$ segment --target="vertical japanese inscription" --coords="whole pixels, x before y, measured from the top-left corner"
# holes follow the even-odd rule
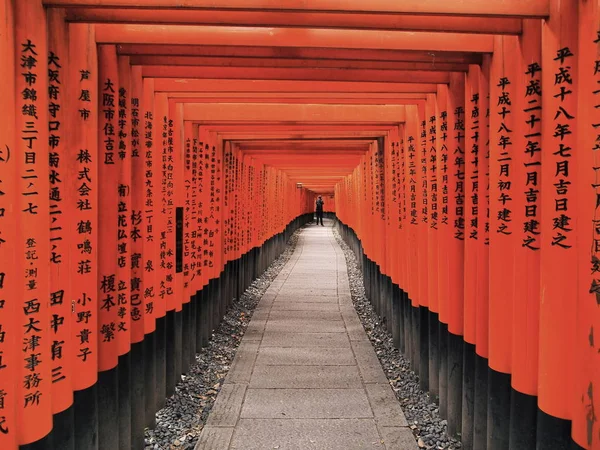
[[[131,247],[130,266],[131,271],[130,290],[130,313],[132,340],[133,343],[142,341],[144,336],[143,317],[144,312],[143,295],[143,258],[142,260],[144,226],[143,222],[144,200],[144,160],[140,152],[141,141],[140,130],[142,125],[140,111],[140,86],[135,86],[134,83],[140,83],[141,77],[135,77],[132,82],[132,94],[130,107],[131,123],[131,137],[130,141],[131,149],[132,181],[130,227],[130,243]]]
[[[409,206],[410,212],[410,225],[417,225],[418,223],[417,219],[418,215],[417,202],[417,166],[415,158],[417,158],[416,151],[414,144],[415,138],[410,134],[407,139],[408,143],[407,153],[408,155],[408,170],[410,198]]]
[[[98,237],[98,140],[97,136],[98,116],[98,108],[94,106],[97,101],[97,67],[91,65],[91,60],[96,60],[95,46],[87,26],[77,25],[71,28],[70,39],[70,55],[75,54],[76,61],[71,62],[73,68],[69,73],[70,86],[74,89],[72,125],[75,129],[73,140],[73,152],[68,153],[69,165],[74,168],[73,184],[75,191],[71,209],[75,211],[73,224],[74,230],[70,250],[72,281],[72,307],[73,313],[71,337],[75,357],[73,363],[73,372],[81,375],[73,378],[74,388],[81,389],[88,387],[97,380],[97,347],[98,343],[97,328],[97,293],[94,289],[97,285],[98,269],[97,241]],[[62,319],[53,315],[52,320],[58,322]]]
[[[469,169],[470,178],[465,182],[470,183],[470,221],[466,224],[467,230],[467,235],[469,239],[476,240],[479,238],[478,232],[479,196],[479,163],[480,117],[479,93],[477,92],[472,95],[470,100],[471,130],[471,149],[466,149],[469,153],[468,165]]]
[[[61,318],[61,324],[50,329],[50,354],[53,389],[53,413],[60,412],[72,404],[71,372],[72,368],[71,355],[71,319],[71,281],[63,275],[69,272],[71,261],[68,257],[69,253],[68,247],[71,237],[68,231],[72,225],[68,223],[72,205],[68,204],[73,198],[72,186],[67,185],[65,167],[68,163],[67,144],[63,139],[64,124],[66,113],[63,107],[64,87],[66,83],[66,76],[61,56],[66,52],[66,29],[62,20],[56,21],[57,15],[53,12],[49,19],[51,29],[48,56],[48,141],[49,185],[50,241],[50,293],[49,304],[52,317],[57,316]]]
[[[428,208],[428,182],[427,163],[428,159],[427,140],[427,123],[425,119],[421,123],[421,128],[420,132],[421,144],[420,171],[421,186],[420,188],[422,192],[421,217],[422,224],[427,224],[429,219]]]
[[[554,75],[554,98],[559,99],[553,119],[554,137],[551,159],[555,166],[554,177],[554,203],[553,231],[551,245],[563,249],[569,249],[574,245],[569,236],[573,233],[572,219],[569,212],[570,202],[573,195],[570,188],[571,182],[571,160],[574,151],[572,146],[575,140],[573,129],[575,118],[573,108],[576,104],[576,96],[572,88],[573,80],[571,73],[572,66],[568,63],[575,56],[568,46],[557,50],[556,56],[553,60],[557,62],[557,69]]]
[[[513,143],[512,138],[513,131],[507,125],[509,122],[512,111],[511,91],[507,87],[512,84],[508,77],[503,76],[499,80],[497,85],[500,89],[496,105],[496,114],[501,118],[499,128],[497,131],[498,140],[497,144],[498,152],[496,156],[496,161],[498,164],[498,192],[499,192],[496,215],[497,215],[497,225],[496,232],[503,235],[510,235],[514,232],[511,225],[512,221],[512,211],[511,207],[512,201],[512,183],[511,178],[512,174],[511,170],[512,162],[511,151]]]
[[[439,118],[441,122],[440,129],[441,134],[439,138],[441,142],[438,159],[438,165],[441,176],[441,180],[437,180],[441,185],[441,200],[440,217],[439,222],[444,225],[449,225],[449,184],[448,165],[449,157],[448,148],[446,144],[448,137],[448,120],[447,111],[444,110],[440,112]]]
[[[99,178],[103,189],[98,193],[99,203],[99,223],[103,224],[99,232],[99,247],[103,249],[99,254],[98,284],[99,306],[98,328],[99,336],[99,371],[111,369],[117,364],[118,350],[117,332],[118,328],[118,310],[119,280],[117,276],[118,262],[118,231],[119,177],[117,164],[118,152],[118,74],[116,48],[110,45],[99,45],[98,50],[99,72],[98,86],[99,90],[99,152],[102,156],[99,166]]]
[[[48,385],[51,381],[49,374],[51,338],[48,334],[48,304],[49,292],[48,277],[44,275],[50,255],[47,229],[44,220],[48,220],[49,208],[47,193],[49,191],[47,153],[47,142],[43,137],[48,135],[39,131],[46,126],[46,112],[47,104],[44,100],[46,87],[46,47],[26,38],[17,43],[18,52],[17,86],[21,109],[21,119],[17,120],[19,137],[21,142],[19,155],[20,165],[20,199],[18,208],[20,215],[19,235],[23,261],[23,284],[17,293],[22,313],[22,339],[19,343],[22,354],[22,376],[20,380],[22,397],[17,405],[25,410],[25,417],[33,418],[37,414],[34,410],[41,412],[50,406],[49,390]],[[61,323],[53,323],[51,329],[58,327]]]
[[[117,293],[117,331],[119,343],[119,355],[129,352],[131,340],[130,315],[131,255],[131,243],[130,239],[131,223],[130,219],[131,209],[131,185],[132,181],[131,174],[131,125],[129,93],[131,71],[127,57],[119,57],[118,63],[119,67],[118,110],[117,128],[118,144],[116,164],[118,170],[117,235],[117,276],[118,280]]]
[[[437,230],[439,217],[438,202],[438,191],[437,168],[437,148],[436,144],[437,138],[437,124],[436,115],[434,114],[428,118],[428,133],[429,135],[428,144],[429,149],[428,154],[428,169],[429,185],[430,205],[429,209],[430,217],[429,225],[432,230]]]
[[[464,143],[465,135],[464,110],[464,106],[457,106],[453,112],[455,117],[454,122],[454,127],[456,146],[453,153],[454,157],[453,166],[454,164],[454,204],[455,208],[454,233],[454,237],[459,240],[464,240],[465,229],[464,210],[465,202],[464,193],[465,171],[465,158]]]
[[[538,238],[541,232],[539,219],[540,193],[539,189],[541,161],[541,98],[542,94],[541,87],[541,68],[538,62],[529,65],[525,74],[527,78],[527,84],[525,88],[525,111],[527,119],[525,125],[525,134],[526,146],[524,150],[526,159],[524,163],[525,171],[524,211],[525,221],[522,228],[522,246],[531,250],[540,250]]]
[[[166,126],[166,147],[164,147],[163,160],[163,175],[166,179],[164,182],[165,189],[164,212],[166,219],[165,234],[165,264],[164,269],[166,269],[165,284],[167,300],[167,309],[175,309],[174,293],[175,245],[175,211],[174,170],[175,166],[174,143],[174,121],[166,116],[163,119]],[[161,256],[163,250],[161,247]]]

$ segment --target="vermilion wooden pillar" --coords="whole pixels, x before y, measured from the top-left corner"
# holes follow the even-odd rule
[[[118,151],[118,98],[119,82],[116,49],[114,45],[98,45],[98,96],[99,124],[98,128],[99,182],[102,187],[98,194],[99,210],[98,214],[99,226],[98,245],[101,250],[98,255],[99,259],[98,301],[99,377],[98,403],[99,415],[99,449],[114,449],[119,447],[118,418],[118,323],[118,281],[117,277],[118,265],[118,196],[119,174],[117,169]]]
[[[540,286],[539,282],[541,233],[540,222],[543,191],[540,184],[542,152],[541,147],[542,116],[541,21],[524,21],[524,34],[519,40],[515,52],[508,57],[515,68],[514,79],[516,95],[514,99],[514,136],[515,150],[513,154],[513,203],[514,239],[515,253],[513,273],[514,280],[512,329],[513,333],[512,350],[511,387],[510,448],[526,450],[536,445],[535,435],[537,408],[536,401],[538,381],[538,354]]]
[[[437,288],[438,284],[439,245],[438,238],[439,220],[438,195],[440,194],[437,176],[438,124],[438,99],[431,93],[427,98],[425,114],[427,172],[428,192],[428,233],[427,237],[428,285],[429,310],[428,315],[428,360],[429,390],[435,402],[439,402],[439,366],[440,362],[439,349],[439,296]]]
[[[599,140],[598,125],[600,118],[598,84],[600,80],[600,74],[598,70],[598,35],[600,12],[597,2],[581,2],[579,4],[579,40],[578,44],[580,55],[578,74],[579,80],[578,106],[577,115],[579,122],[577,146],[579,159],[574,177],[578,182],[576,189],[578,219],[582,225],[581,234],[586,237],[578,248],[578,270],[577,319],[574,351],[577,357],[575,372],[573,399],[572,438],[579,446],[595,450],[600,448],[600,436],[597,418],[600,405],[597,388],[600,383],[600,366],[598,362],[598,330],[600,330],[600,316],[598,312],[600,285],[598,258],[600,238],[598,223],[598,200],[600,192],[598,188],[598,158]]]
[[[16,232],[16,288],[14,294],[18,304],[14,320],[18,325],[17,346],[16,397],[18,443],[22,445],[36,442],[33,447],[44,445],[39,440],[48,435],[52,427],[52,364],[50,350],[52,335],[49,302],[50,292],[47,271],[50,254],[49,213],[48,122],[48,97],[36,93],[48,92],[48,57],[46,14],[40,1],[14,2],[15,31],[14,46],[16,90],[17,96],[16,108],[6,120],[14,120],[15,138],[14,156],[17,164],[16,182],[17,198],[12,218],[18,225]]]
[[[448,433],[453,436],[461,432],[462,416],[462,382],[463,344],[462,340],[464,323],[463,315],[464,277],[464,246],[465,232],[464,219],[465,147],[465,73],[456,73],[451,76],[448,92],[448,127],[449,139],[448,152],[449,160],[448,169],[450,174],[449,179],[448,219],[452,232],[452,238],[449,243],[448,254],[449,286],[448,313]]]
[[[144,391],[144,376],[137,375],[145,372],[144,349],[144,331],[145,323],[148,319],[144,304],[144,276],[143,251],[146,234],[144,213],[145,209],[145,178],[144,115],[142,107],[143,97],[143,83],[140,66],[133,66],[131,70],[130,106],[131,128],[129,141],[131,158],[131,172],[130,213],[129,217],[130,223],[130,292],[131,362],[132,377],[131,394],[131,432],[132,436],[131,445],[133,450],[140,450],[144,447],[145,407],[145,396],[150,395]]]
[[[520,228],[514,219],[515,198],[514,155],[517,150],[515,146],[515,135],[520,132],[515,117],[515,100],[518,95],[515,68],[511,60],[516,51],[518,43],[514,37],[496,37],[495,42],[495,49],[492,61],[490,80],[490,278],[489,329],[489,360],[488,447],[491,450],[507,448],[509,439],[510,395],[510,383],[512,336],[512,308],[514,292],[514,275],[511,267],[514,256],[516,234]]]
[[[411,300],[410,315],[411,360],[415,369],[419,368],[419,334],[418,330],[419,284],[419,267],[418,263],[420,256],[418,252],[418,229],[422,212],[419,201],[419,192],[420,188],[419,179],[419,155],[418,142],[419,132],[417,107],[406,107],[406,114],[405,140],[406,152],[405,160],[408,164],[406,188],[408,193],[408,247],[409,251],[408,262],[410,283],[409,298]]]
[[[69,276],[71,280],[72,294],[75,301],[71,333],[73,344],[73,373],[77,373],[78,377],[73,377],[74,405],[75,448],[98,448],[98,415],[97,394],[99,343],[98,328],[99,298],[97,294],[99,262],[98,258],[99,208],[98,198],[100,187],[99,181],[98,124],[99,118],[98,97],[98,58],[93,25],[69,24],[69,57],[68,72],[69,86],[64,87],[68,92],[70,125],[69,140],[75,152],[68,161],[71,174],[69,187],[77,193],[71,206],[74,212],[71,225],[74,231],[69,252],[72,263]]]
[[[476,295],[476,349],[475,372],[474,405],[473,448],[485,448],[487,442],[488,388],[487,390],[488,372],[489,296],[489,233],[490,213],[489,148],[490,142],[489,135],[490,97],[489,99],[491,55],[484,55],[479,80],[480,116],[480,153],[478,171],[480,213],[477,224],[478,241],[477,250],[477,262],[478,260]]]
[[[0,302],[2,314],[0,321],[0,353],[1,359],[0,368],[0,388],[5,392],[4,403],[0,409],[0,447],[12,450],[18,447],[17,400],[17,386],[20,370],[19,351],[17,345],[18,340],[21,336],[17,319],[19,315],[18,306],[7,299],[15,297],[19,291],[17,281],[19,275],[16,266],[17,251],[22,247],[16,239],[17,223],[15,218],[19,213],[16,207],[19,196],[17,171],[20,164],[18,155],[16,130],[12,120],[1,120],[0,125],[0,190],[3,194],[0,198],[0,250],[2,254],[0,261]],[[4,82],[0,84],[0,110],[7,111],[10,117],[16,109],[16,88],[15,83],[16,49],[14,39],[14,16],[13,1],[3,0],[0,4],[0,33],[3,37],[0,41],[0,59],[5,62],[5,74]]]
[[[70,274],[72,262],[70,256],[75,227],[72,220],[74,214],[76,193],[71,180],[74,176],[75,161],[69,153],[70,139],[66,130],[70,129],[69,103],[68,94],[66,90],[69,85],[69,44],[68,26],[65,22],[65,11],[60,9],[48,10],[48,51],[49,115],[48,130],[50,199],[50,314],[61,319],[62,324],[50,329],[52,370],[53,377],[52,392],[53,427],[52,436],[53,445],[74,449],[73,421],[73,411],[70,407],[73,402],[72,369],[73,341],[71,332],[72,328],[72,306],[68,300],[73,298]]]
[[[154,79],[143,78],[143,97],[142,102],[143,122],[144,176],[143,231],[143,275],[144,317],[144,348],[145,408],[145,424],[150,427],[154,426],[157,397],[164,392],[164,382],[157,386],[157,342],[164,334],[159,335],[157,328],[157,322],[164,314],[158,294],[159,272],[158,247],[159,237],[158,219],[160,215],[160,207],[158,195],[159,183],[158,179],[159,163],[158,149],[160,144],[160,137],[157,129],[154,125]]]
[[[183,284],[183,256],[182,252],[183,240],[183,223],[184,191],[183,187],[184,173],[183,147],[184,143],[183,136],[183,104],[169,103],[169,153],[170,157],[168,162],[172,167],[171,171],[172,175],[167,185],[169,198],[167,205],[168,209],[169,252],[171,256],[169,271],[172,281],[173,295],[176,317],[176,356],[175,360],[176,368],[176,380],[179,380],[184,370],[184,360],[189,352],[187,344],[183,345],[183,339],[188,340],[187,333],[189,333],[186,319],[183,313],[183,303],[189,304],[189,298],[184,299]]]
[[[476,315],[478,267],[477,241],[481,239],[478,228],[478,221],[481,217],[480,200],[479,192],[480,184],[479,174],[481,117],[486,114],[479,109],[481,105],[479,88],[480,74],[480,66],[470,65],[465,84],[465,146],[464,150],[465,168],[464,190],[465,194],[465,225],[464,284],[464,352],[462,414],[462,444],[468,450],[473,449],[474,398],[476,326]]]
[[[175,330],[174,315],[167,312],[174,311],[172,281],[167,266],[171,260],[168,253],[167,222],[167,189],[168,171],[167,167],[168,153],[168,100],[166,94],[154,92],[154,103],[153,127],[154,135],[154,165],[152,174],[154,190],[155,207],[154,225],[156,244],[156,295],[155,299],[156,327],[156,410],[163,408],[166,402],[166,398],[174,392],[175,366],[174,362],[170,357],[174,355],[174,334]]]
[[[419,337],[419,379],[421,388],[426,391],[429,389],[429,354],[428,333],[429,323],[428,317],[429,299],[429,277],[433,275],[428,272],[428,257],[429,251],[428,247],[429,227],[429,195],[428,164],[427,121],[427,113],[425,107],[419,107],[419,126],[418,165],[418,187],[417,194],[420,215],[418,240],[419,266],[419,315],[418,319]]]
[[[449,292],[449,246],[452,238],[452,228],[449,216],[449,197],[452,191],[449,184],[451,171],[450,167],[451,155],[449,146],[452,136],[448,127],[448,85],[439,85],[438,90],[438,99],[439,111],[436,123],[439,127],[439,132],[435,140],[438,145],[436,158],[437,162],[438,198],[437,197],[439,219],[438,220],[438,277],[437,294],[439,298],[439,332],[438,343],[440,356],[439,391],[439,403],[441,416],[447,419],[448,415],[448,338],[449,304],[450,297]]]
[[[550,4],[550,16],[542,28],[542,146],[541,187],[542,196],[541,231],[543,238],[541,242],[541,293],[540,312],[538,405],[537,444],[539,449],[566,449],[571,445],[569,420],[573,417],[575,390],[577,376],[574,364],[577,358],[574,351],[577,319],[577,310],[574,304],[578,292],[577,285],[571,281],[578,278],[577,259],[578,236],[584,236],[583,224],[577,216],[577,192],[580,181],[576,177],[579,161],[578,139],[579,121],[584,121],[584,117],[578,117],[577,106],[578,75],[580,55],[578,43],[578,30],[573,25],[578,19],[578,2],[562,2],[551,0]],[[590,244],[581,242],[589,249]]]
[[[130,449],[132,432],[131,427],[131,382],[133,374],[131,364],[131,228],[132,194],[131,119],[131,69],[128,56],[118,56],[119,87],[118,94],[117,149],[116,169],[118,173],[118,210],[117,261],[118,298],[117,325],[119,365],[119,445],[121,449]]]

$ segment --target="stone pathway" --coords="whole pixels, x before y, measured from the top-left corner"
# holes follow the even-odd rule
[[[329,220],[325,227],[310,225],[302,232],[294,254],[265,293],[255,311],[195,450],[311,449],[352,450],[364,449],[413,450],[418,448],[404,416],[352,304],[344,254],[334,238]]]

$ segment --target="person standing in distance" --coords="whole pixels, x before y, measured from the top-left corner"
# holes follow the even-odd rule
[[[319,219],[322,227],[323,226],[323,211],[324,201],[323,201],[321,196],[318,196],[318,198],[316,201],[316,211],[317,225],[319,225]]]

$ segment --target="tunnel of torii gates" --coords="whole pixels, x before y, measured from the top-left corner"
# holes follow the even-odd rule
[[[153,427],[154,416],[219,322],[227,306],[280,254],[292,232],[312,219],[316,194],[322,195],[340,233],[361,261],[368,296],[447,422],[449,434],[461,437],[465,449],[600,449],[600,239],[598,158],[600,117],[600,9],[597,0],[287,0],[0,0],[0,449],[143,449],[144,426]]]

